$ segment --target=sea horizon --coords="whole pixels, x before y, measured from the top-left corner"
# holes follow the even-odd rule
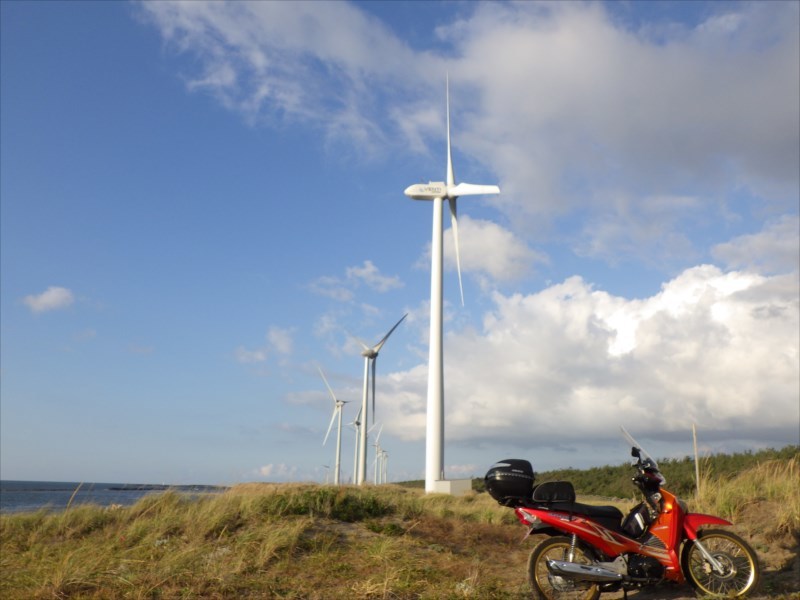
[[[0,513],[34,512],[43,509],[59,511],[76,504],[93,504],[106,507],[113,505],[130,506],[146,495],[172,490],[184,493],[212,493],[226,490],[227,486],[199,484],[169,484],[106,482],[51,481],[27,480],[5,480],[0,480]]]

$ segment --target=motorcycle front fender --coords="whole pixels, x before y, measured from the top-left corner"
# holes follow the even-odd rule
[[[711,515],[696,513],[688,513],[684,515],[683,526],[686,537],[691,540],[697,540],[697,530],[701,527],[707,525],[719,525],[730,526],[734,524],[721,518]]]

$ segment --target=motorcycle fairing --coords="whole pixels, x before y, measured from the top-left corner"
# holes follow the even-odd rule
[[[718,525],[729,526],[733,525],[730,521],[711,515],[699,513],[688,513],[684,515],[683,526],[687,538],[691,540],[697,540],[697,530],[704,525]]]
[[[578,538],[595,547],[612,559],[626,552],[633,552],[652,557],[666,565],[670,563],[671,558],[669,552],[659,544],[655,546],[631,539],[602,525],[584,517],[583,515],[559,511],[520,507],[516,509],[519,519],[523,524],[530,525],[531,521],[520,514],[526,513],[537,518],[544,524],[552,527],[559,531],[577,535]]]
[[[665,567],[664,578],[680,583],[685,581],[680,565],[679,553],[682,533],[687,524],[686,520],[687,516],[677,498],[666,490],[662,490],[662,510],[658,518],[650,527],[647,534],[639,539],[632,539],[620,531],[611,529],[579,513],[554,509],[520,507],[516,509],[518,518],[524,525],[533,526],[532,521],[539,520],[542,524],[568,534],[574,534],[579,538],[612,559],[629,552],[654,558]],[[727,524],[723,520],[707,515],[693,514],[693,518],[688,521],[688,527],[695,527],[695,532],[690,539],[696,539],[696,527],[707,524]],[[524,518],[526,514],[535,518]]]

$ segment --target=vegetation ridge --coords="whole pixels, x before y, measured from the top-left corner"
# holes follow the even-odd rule
[[[131,507],[74,506],[66,510],[0,515],[0,597],[5,599],[58,598],[142,598],[447,599],[451,598],[520,599],[530,597],[525,564],[534,542],[519,543],[524,532],[510,509],[501,507],[486,494],[473,491],[464,496],[426,495],[420,490],[393,485],[336,487],[306,484],[242,484],[224,492],[191,497],[171,491],[147,496]],[[763,598],[796,598],[798,576],[797,541],[800,531],[800,460],[796,457],[766,461],[736,475],[701,481],[702,496],[688,498],[690,509],[711,512],[737,522],[734,530],[748,539],[758,553],[764,569]],[[629,508],[632,500],[620,501]]]

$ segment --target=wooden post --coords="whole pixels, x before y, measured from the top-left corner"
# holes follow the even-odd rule
[[[696,498],[699,499],[700,497],[700,482],[699,459],[698,455],[697,444],[696,425],[693,423],[692,429],[693,433],[694,458],[695,462],[696,489]]]

